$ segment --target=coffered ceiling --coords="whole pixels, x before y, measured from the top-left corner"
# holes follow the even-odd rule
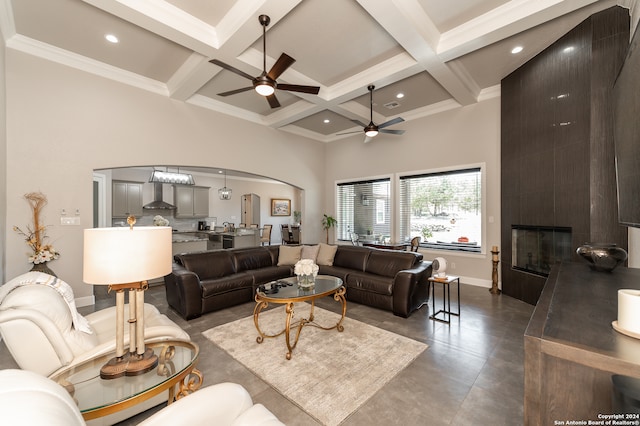
[[[336,135],[361,129],[350,120],[370,121],[368,85],[374,83],[374,122],[378,124],[399,116],[411,120],[499,95],[499,81],[590,15],[617,4],[627,8],[634,8],[636,0],[462,0],[165,0],[0,0],[0,27],[9,49],[16,49],[165,96],[253,122],[327,142],[363,135]],[[272,110],[266,100],[252,90],[222,98],[218,93],[252,85],[250,81],[209,62],[215,58],[256,77],[262,72],[262,28],[257,20],[260,14],[270,15],[271,23],[267,30],[267,71],[284,51],[297,61],[278,78],[278,83],[321,86],[318,96],[276,90],[281,107]],[[119,43],[105,41],[105,34],[117,35]],[[524,48],[520,54],[509,53],[516,45]],[[393,129],[403,129],[400,122]]]

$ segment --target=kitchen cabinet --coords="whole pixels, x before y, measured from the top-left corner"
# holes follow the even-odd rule
[[[174,185],[174,201],[176,208],[175,217],[180,218],[204,218],[209,216],[209,187],[188,186],[180,185]]]
[[[131,215],[137,217],[141,217],[143,212],[143,200],[142,193],[143,183],[139,182],[120,181],[114,180],[112,183],[112,218],[125,218]]]

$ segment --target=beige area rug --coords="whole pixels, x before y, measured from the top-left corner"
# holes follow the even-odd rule
[[[343,321],[344,331],[324,330],[310,326],[304,327],[290,361],[285,358],[287,350],[284,335],[274,338],[267,338],[261,345],[256,342],[257,333],[252,316],[206,330],[203,335],[224,350],[286,397],[324,425],[337,425],[356,410],[427,348],[426,344],[347,318]],[[283,306],[260,313],[260,325],[265,334],[274,334],[283,330],[286,316]],[[325,327],[334,326],[340,318],[338,314],[316,307],[314,313],[316,323]],[[294,308],[294,319],[308,317],[310,304],[296,304]],[[296,335],[292,329],[291,343]]]

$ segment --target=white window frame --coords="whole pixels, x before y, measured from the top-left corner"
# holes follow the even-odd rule
[[[434,174],[452,172],[476,168],[480,168],[481,186],[481,237],[479,242],[480,246],[479,251],[472,251],[472,252],[447,248],[440,248],[435,245],[431,245],[428,247],[423,247],[424,250],[431,250],[441,253],[445,252],[466,253],[470,255],[486,254],[487,225],[486,227],[487,217],[486,208],[487,204],[486,163],[482,162],[437,168],[420,170],[398,173],[396,175],[394,190],[392,196],[395,200],[396,217],[400,217],[400,198],[401,190],[400,188],[401,178],[408,176],[427,174]],[[395,235],[401,236],[401,224],[399,219],[395,222],[392,222],[394,226]]]
[[[338,221],[338,225],[334,229],[334,235],[335,241],[349,241],[351,238],[342,238],[338,232],[338,226],[340,226],[339,197],[339,193],[338,189],[339,185],[370,181],[376,181],[388,179],[389,181],[389,189],[390,193],[389,198],[389,218],[391,239],[393,240],[396,227],[394,221],[396,206],[395,196],[394,195],[396,183],[395,175],[391,174],[384,174],[386,175],[381,175],[362,177],[356,177],[347,179],[343,179],[334,181],[334,194],[336,218]]]

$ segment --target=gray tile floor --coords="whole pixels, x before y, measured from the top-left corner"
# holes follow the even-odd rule
[[[534,307],[518,300],[502,295],[496,296],[489,293],[488,289],[462,284],[462,314],[460,318],[454,316],[450,325],[432,321],[428,318],[430,306],[424,306],[408,319],[397,317],[388,312],[353,303],[348,304],[347,316],[428,344],[429,348],[348,418],[343,422],[343,426],[376,425],[521,425],[523,421],[523,334]],[[199,368],[204,374],[204,386],[225,381],[237,382],[246,387],[255,401],[264,404],[287,425],[318,425],[313,419],[200,334],[209,328],[251,315],[254,303],[248,303],[212,313],[187,322],[168,307],[163,287],[151,287],[146,294],[146,301],[155,305],[188,332],[201,349]],[[95,307],[80,308],[82,314],[114,304],[112,295],[99,295]],[[4,345],[0,342],[0,368],[16,368]],[[336,302],[328,298],[318,302],[318,306],[326,309],[337,310]],[[155,411],[150,410],[121,424],[133,425]],[[436,310],[441,301],[436,291]]]

